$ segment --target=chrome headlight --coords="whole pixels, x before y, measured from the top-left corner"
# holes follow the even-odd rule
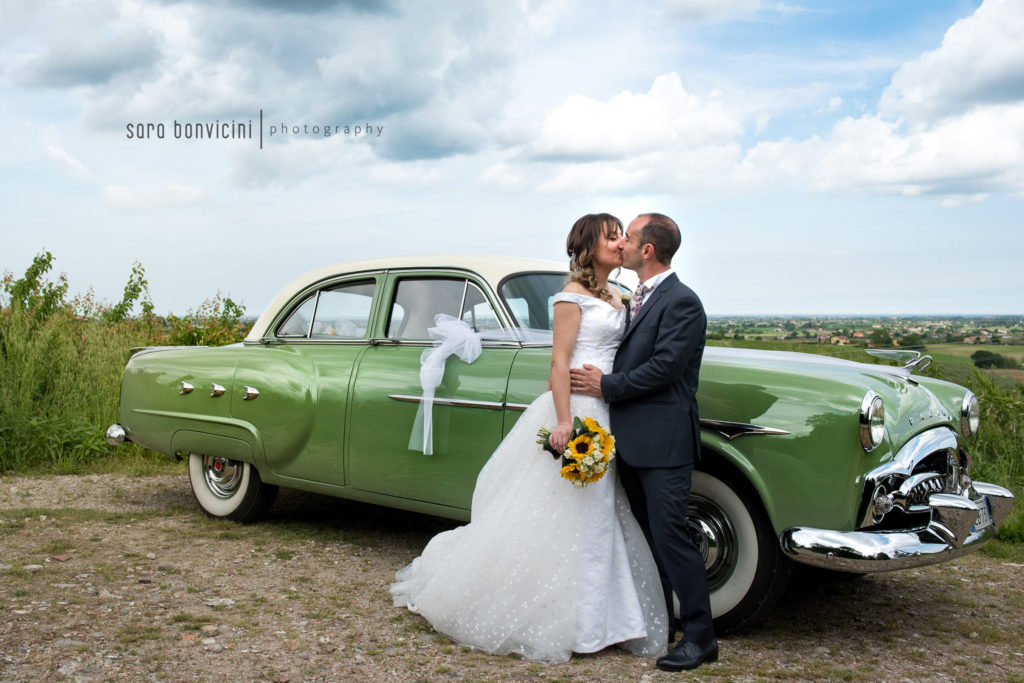
[[[962,434],[966,437],[977,433],[980,422],[980,411],[978,398],[971,392],[967,391],[963,398],[960,417]]]
[[[884,405],[881,397],[870,389],[862,400],[859,416],[861,444],[866,452],[874,450],[881,442],[885,434],[884,417]]]

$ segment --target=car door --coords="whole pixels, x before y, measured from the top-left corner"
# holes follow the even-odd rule
[[[247,350],[236,369],[235,390],[232,400],[232,416],[253,425],[262,442],[266,466],[276,475],[333,485],[344,485],[346,481],[343,454],[350,387],[354,368],[368,348],[375,294],[385,275],[379,273],[354,276],[322,284],[300,294],[283,311],[266,343]],[[259,395],[245,394],[242,386],[257,390]]]
[[[347,458],[348,484],[361,490],[468,510],[477,474],[502,437],[503,406],[510,367],[520,345],[510,342],[484,341],[481,356],[469,364],[452,355],[447,359],[441,384],[436,389],[433,409],[433,454],[410,448],[410,439],[423,392],[420,379],[421,355],[434,346],[427,332],[439,312],[455,316],[478,332],[503,327],[494,302],[481,281],[463,272],[392,272],[383,298],[377,336],[359,362],[353,390]]]

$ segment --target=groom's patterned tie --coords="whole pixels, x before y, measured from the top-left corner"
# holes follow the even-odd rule
[[[642,306],[642,301],[645,294],[651,289],[641,282],[635,291],[631,301],[631,322],[635,320]]]

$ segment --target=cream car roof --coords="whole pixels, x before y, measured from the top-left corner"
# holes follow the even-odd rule
[[[280,309],[300,293],[319,282],[343,275],[384,270],[427,268],[453,268],[475,272],[495,288],[503,278],[514,273],[528,271],[567,272],[567,262],[528,258],[479,255],[437,255],[400,257],[360,260],[340,263],[315,269],[298,277],[282,288],[266,307],[246,337],[246,342],[254,342],[266,335],[267,329]]]

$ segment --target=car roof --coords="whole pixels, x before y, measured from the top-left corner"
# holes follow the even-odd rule
[[[253,342],[266,335],[268,327],[280,309],[298,294],[319,282],[343,275],[386,270],[417,269],[455,269],[471,271],[479,275],[496,289],[499,282],[507,276],[521,272],[547,272],[568,273],[567,263],[563,261],[492,255],[447,254],[439,255],[406,256],[359,260],[339,263],[315,269],[301,275],[285,285],[266,307],[246,337],[246,341]]]

